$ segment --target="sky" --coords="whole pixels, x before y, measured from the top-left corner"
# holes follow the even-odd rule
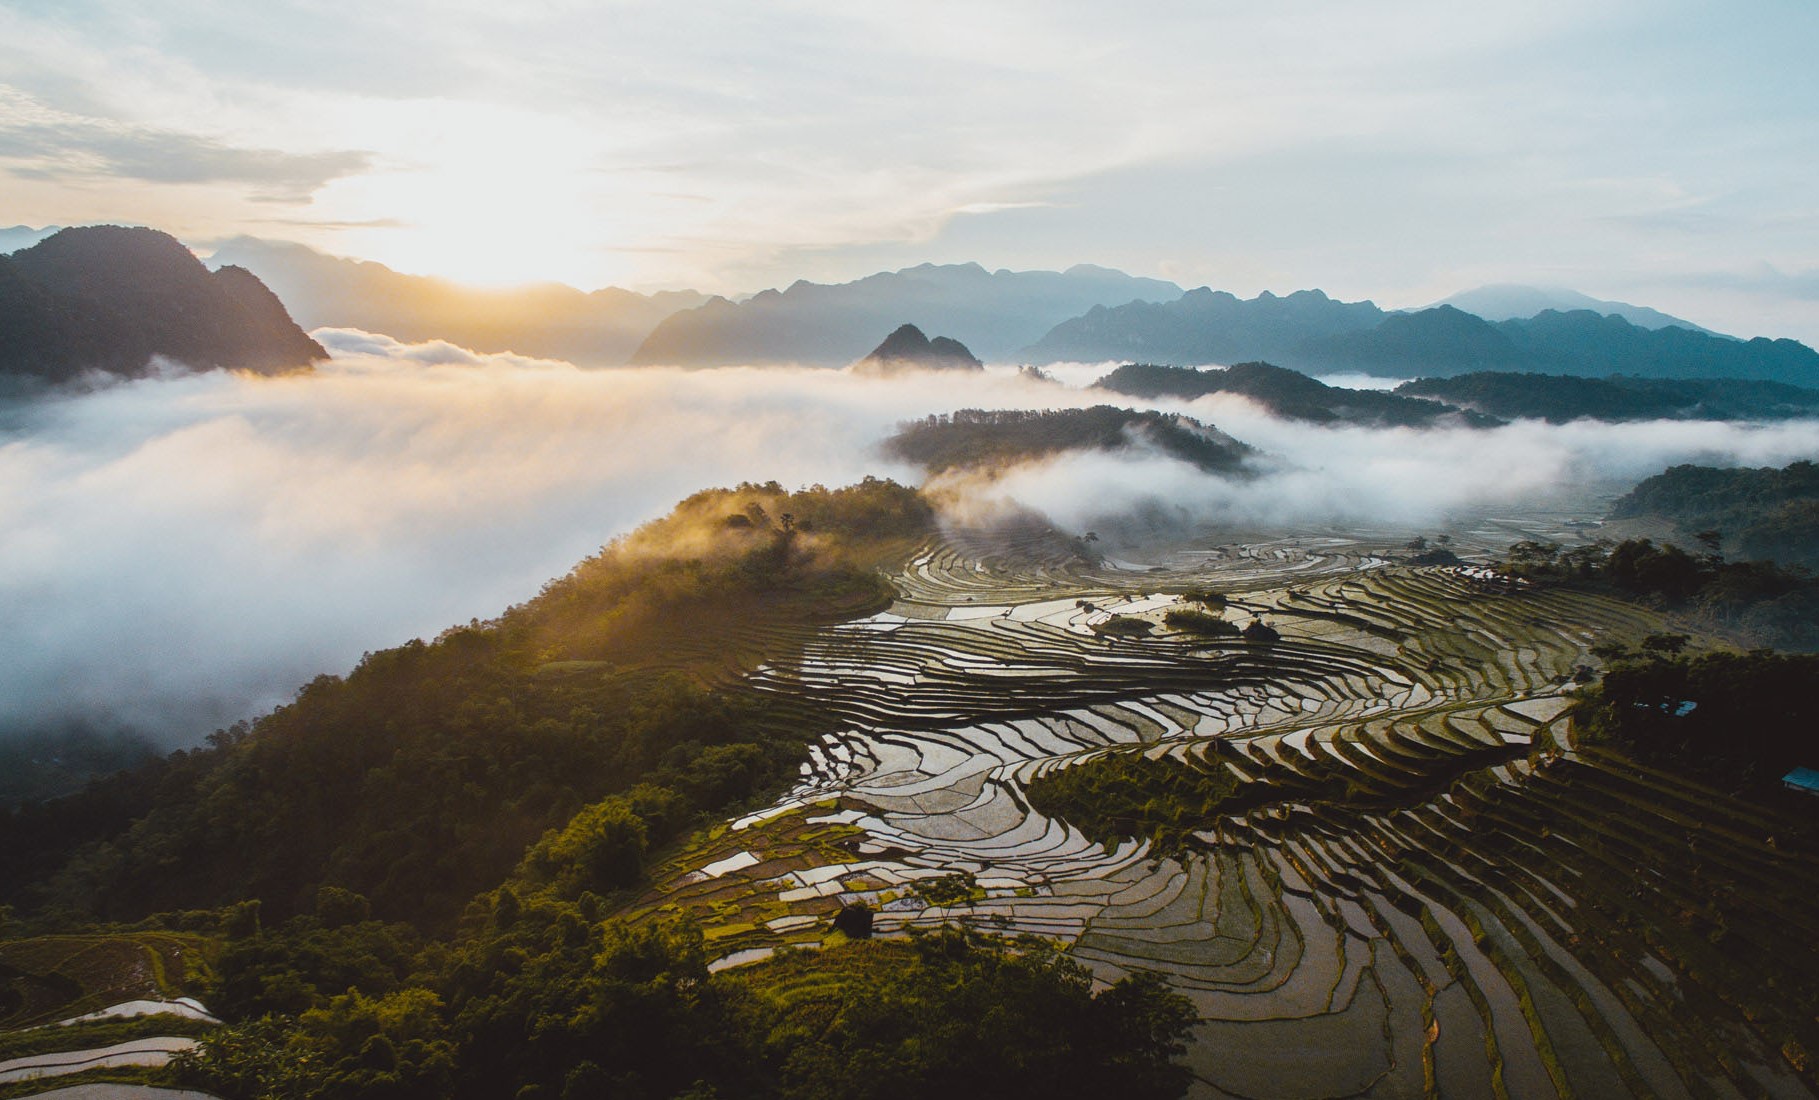
[[[749,292],[798,280],[838,281],[927,261],[1054,269],[1085,261],[1247,295],[1317,286],[1338,297],[1414,307],[1485,282],[1530,282],[1650,305],[1725,332],[1819,339],[1819,9],[1811,0],[1759,0],[1744,7],[1689,0],[1319,3],[833,2],[653,4],[593,0],[439,1],[0,0],[0,226],[135,222],[169,230],[200,249],[238,233],[294,241],[410,271],[496,285],[548,278],[577,285]]]

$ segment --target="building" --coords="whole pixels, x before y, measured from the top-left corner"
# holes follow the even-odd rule
[[[1809,794],[1819,795],[1819,769],[1796,767],[1783,777],[1783,785],[1789,789]]]

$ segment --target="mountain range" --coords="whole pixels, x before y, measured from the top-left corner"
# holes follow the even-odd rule
[[[11,388],[66,383],[91,370],[133,377],[150,371],[154,356],[172,360],[194,369],[231,368],[271,374],[304,368],[327,353],[292,321],[279,299],[249,271],[232,265],[210,272],[188,248],[169,235],[151,229],[98,226],[61,230],[36,244],[0,258],[0,378]]]
[[[560,359],[585,366],[620,366],[665,316],[706,302],[708,296],[692,291],[665,291],[647,295],[613,287],[589,292],[554,283],[495,290],[468,287],[442,279],[403,274],[381,264],[331,256],[297,244],[242,237],[227,241],[214,252],[213,263],[242,265],[268,283],[306,328],[347,327],[385,334],[407,343],[442,339],[479,352],[511,352],[536,357]]]
[[[270,288],[305,328],[351,326],[411,342],[440,339],[478,350],[562,359],[585,366],[791,364],[844,368],[903,322],[947,335],[986,361],[1035,363],[1116,361],[1187,366],[1263,362],[1314,374],[1357,372],[1393,378],[1436,378],[1487,372],[1599,378],[1619,375],[1676,380],[1744,379],[1819,387],[1819,353],[1793,340],[1732,339],[1652,309],[1561,290],[1505,285],[1468,290],[1428,309],[1394,313],[1367,301],[1345,303],[1314,289],[1245,299],[1204,287],[1184,292],[1172,283],[1087,265],[1054,271],[989,271],[978,264],[922,265],[839,284],[798,283],[737,300],[682,290],[645,294],[613,288],[589,292],[554,283],[504,290],[479,289],[321,253],[304,246],[242,237],[218,247],[216,288],[241,282],[239,306],[260,316],[253,345],[273,337],[272,302],[251,303]],[[193,345],[137,304],[122,312],[96,303],[51,305],[22,287],[74,231],[0,227],[0,249],[52,235],[15,253],[0,292],[0,349],[11,375],[61,376],[88,365],[118,372],[140,370],[153,352],[215,366],[248,355],[252,344],[235,350],[219,319],[202,321],[214,334]],[[165,258],[188,272],[177,282],[153,278],[133,300],[144,306],[207,273],[166,237]],[[114,292],[159,267],[149,254],[115,271]],[[267,366],[286,367],[321,353],[314,345],[298,353],[294,333]],[[128,330],[140,330],[139,344],[119,342]]]
[[[58,226],[33,227],[21,224],[10,226],[0,227],[0,254],[9,253],[36,244],[57,232],[64,227]]]
[[[1614,314],[1641,328],[1654,329],[1674,327],[1720,335],[1692,322],[1651,308],[1624,302],[1600,299],[1566,288],[1540,287],[1512,284],[1491,284],[1456,293],[1426,308],[1448,305],[1492,322],[1531,318],[1545,311],[1569,312],[1589,310],[1603,316]]]
[[[1314,289],[1279,297],[1267,291],[1248,301],[1202,286],[1167,302],[1136,302],[1121,306],[1098,306],[1055,327],[1021,353],[1029,363],[1125,361],[1179,365],[1225,364],[1261,360],[1290,365],[1308,340],[1366,332],[1387,315],[1372,302],[1344,303]]]
[[[844,366],[865,355],[880,333],[907,321],[925,330],[947,333],[987,361],[1002,361],[1064,321],[1098,305],[1177,299],[1182,289],[1175,284],[1082,264],[1063,272],[988,270],[975,263],[956,265],[923,265],[833,285],[798,281],[783,291],[769,289],[739,303],[721,297],[665,318],[630,358],[631,364],[706,367],[738,364]]]
[[[1267,292],[1249,301],[1201,287],[1171,302],[1096,308],[1053,329],[1023,353],[1029,363],[1120,360],[1179,365],[1223,364],[1259,360],[1314,373],[1356,372],[1386,377],[1442,377],[1482,371],[1519,372],[1594,377],[1622,374],[1675,379],[1758,379],[1797,385],[1819,385],[1819,352],[1793,340],[1738,340],[1675,326],[1648,329],[1615,315],[1545,310],[1531,318],[1491,322],[1447,304],[1411,313],[1387,313],[1370,302],[1345,303],[1312,289],[1280,298]]]

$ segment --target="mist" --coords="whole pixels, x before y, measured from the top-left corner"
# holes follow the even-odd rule
[[[1022,506],[1043,513],[1065,530],[1110,533],[1131,517],[1142,517],[1144,530],[1162,524],[1174,533],[1224,527],[1241,530],[1337,525],[1421,527],[1494,511],[1556,505],[1596,506],[1587,519],[1601,518],[1603,502],[1672,465],[1775,466],[1819,455],[1819,421],[1752,423],[1657,421],[1615,424],[1586,421],[1558,425],[1522,420],[1497,429],[1320,427],[1275,418],[1244,397],[1214,394],[1191,401],[1160,400],[1143,404],[1184,413],[1216,426],[1263,452],[1248,465],[1260,476],[1250,479],[1213,478],[1187,463],[1136,446],[1121,452],[1078,453],[1026,464],[987,479],[959,478],[946,485],[963,508]]]
[[[410,345],[352,330],[317,331],[335,358],[312,373],[281,378],[174,373],[0,410],[0,622],[7,624],[0,673],[0,735],[70,727],[128,729],[175,747],[283,702],[314,675],[346,672],[365,653],[501,612],[603,545],[701,488],[750,481],[839,485],[870,474],[917,481],[919,472],[884,457],[877,446],[903,420],[963,408],[1038,408],[1125,402],[1110,394],[1019,378],[1013,371],[871,379],[818,369],[594,370],[435,343]],[[1161,507],[1188,525],[1432,520],[1471,503],[1536,501],[1591,478],[1633,481],[1679,461],[1766,465],[1814,455],[1815,424],[1514,425],[1494,432],[1320,429],[1274,420],[1239,398],[1169,404],[1262,449],[1256,479],[1228,482],[1141,449],[1034,463],[953,488],[957,516],[1005,504],[1035,508],[1070,530]],[[1084,367],[1057,372],[1075,384],[1094,375]]]

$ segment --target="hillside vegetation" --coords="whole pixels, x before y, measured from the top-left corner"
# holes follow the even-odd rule
[[[1689,657],[1644,652],[1627,656],[1606,673],[1582,709],[1580,723],[1590,740],[1617,748],[1633,758],[1760,798],[1780,795],[1793,804],[1810,796],[1786,796],[1774,788],[1791,768],[1819,766],[1819,701],[1811,690],[1819,680],[1819,655],[1801,654],[1711,652]]]
[[[1819,584],[1806,569],[1783,567],[1771,561],[1727,561],[1714,552],[1691,553],[1674,544],[1657,544],[1651,539],[1629,539],[1615,543],[1605,540],[1565,550],[1557,544],[1526,541],[1512,546],[1502,568],[1513,576],[1573,583],[1593,588],[1611,588],[1630,598],[1670,611],[1703,629],[1749,646],[1804,650],[1819,649]]]
[[[201,1052],[178,1059],[175,1080],[225,1096],[474,1098],[719,1097],[906,1100],[929,1095],[1125,1096],[1153,1100],[1180,1095],[1188,1075],[1170,1061],[1183,1050],[1193,1011],[1153,976],[1127,978],[1095,994],[1087,970],[1037,939],[1009,942],[948,929],[897,942],[861,942],[785,954],[762,964],[709,975],[699,928],[684,921],[635,925],[599,918],[594,902],[520,904],[502,893],[488,916],[450,948],[371,967],[344,987],[337,963],[374,957],[359,945],[390,946],[383,932],[370,924],[323,932],[306,918],[223,962],[231,977],[282,974],[309,994],[288,1004],[256,996],[234,1007],[241,1022],[204,1039]]]
[[[51,907],[113,919],[256,899],[270,918],[309,910],[325,884],[365,895],[378,915],[433,927],[446,923],[475,892],[502,881],[537,837],[614,792],[623,793],[624,849],[602,889],[636,879],[644,847],[774,781],[822,728],[812,701],[760,696],[737,687],[733,674],[788,652],[813,625],[877,611],[891,596],[879,567],[898,563],[932,530],[930,510],[912,490],[870,479],[848,489],[787,492],[774,484],[698,493],[662,519],[614,543],[503,616],[368,656],[347,677],[321,676],[259,723],[215,734],[210,745],[93,785],[82,795],[14,812],[0,826],[0,891],[25,908]]]
[[[873,479],[845,489],[786,492],[774,483],[697,493],[667,517],[615,542],[501,617],[369,656],[348,677],[322,677],[258,724],[218,733],[207,746],[92,785],[84,794],[15,813],[0,824],[5,892],[25,928],[80,929],[87,918],[141,919],[141,931],[0,941],[0,1008],[25,1023],[138,993],[199,992],[227,1026],[152,1021],[88,1025],[52,1043],[9,1039],[20,1052],[155,1033],[199,1038],[164,1069],[99,1071],[80,1077],[196,1087],[227,1098],[423,1098],[902,1097],[1038,1086],[1051,1097],[1175,1097],[1189,1078],[1177,1064],[1194,1014],[1153,975],[1094,990],[1089,972],[1048,943],[941,930],[903,942],[853,942],[712,976],[701,926],[668,907],[632,907],[651,850],[777,786],[832,723],[812,696],[755,692],[737,675],[790,655],[818,626],[878,609],[892,594],[881,568],[900,569],[933,528],[929,508],[913,490]],[[145,959],[173,975],[145,988]]]
[[[1819,464],[1802,460],[1784,468],[1730,469],[1691,465],[1679,465],[1642,482],[1612,505],[1611,518],[1656,517],[1670,522],[1692,539],[1707,531],[1743,556],[1819,569]]]
[[[1212,473],[1236,473],[1253,449],[1214,428],[1185,416],[1101,406],[1088,408],[1037,411],[968,409],[906,423],[885,443],[886,452],[917,464],[934,473],[955,469],[1002,468],[1071,451],[1112,452],[1147,445]]]
[[[1658,419],[1714,420],[1785,419],[1819,415],[1819,390],[1772,382],[1740,380],[1658,379],[1627,376],[1596,378],[1509,372],[1480,372],[1443,378],[1420,378],[1398,386],[1394,393],[1440,401],[1504,419],[1530,418],[1562,423],[1580,419],[1623,421]]]
[[[1454,425],[1489,427],[1502,423],[1493,416],[1467,411],[1439,401],[1395,393],[1330,386],[1298,372],[1263,362],[1245,362],[1221,369],[1208,370],[1134,363],[1119,367],[1097,382],[1095,387],[1144,399],[1168,396],[1188,399],[1218,393],[1247,397],[1278,417],[1322,424],[1343,423],[1380,427]]]

